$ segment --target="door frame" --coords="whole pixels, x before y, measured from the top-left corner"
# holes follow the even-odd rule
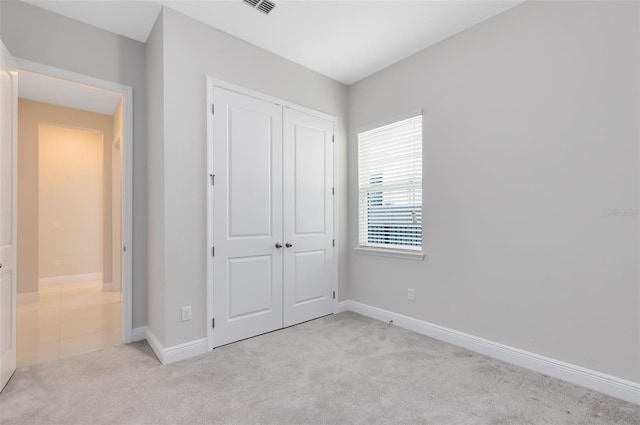
[[[214,261],[212,250],[214,246],[213,211],[214,187],[212,177],[215,173],[213,162],[213,125],[214,121],[213,112],[214,99],[213,92],[215,87],[224,89],[289,108],[334,122],[334,139],[338,125],[338,120],[336,116],[315,110],[243,87],[211,76],[207,76],[206,85],[206,101],[205,112],[207,117],[206,170],[205,180],[207,188],[206,193],[206,220],[207,230],[206,245],[204,250],[206,259],[206,317],[205,324],[207,331],[207,350],[214,350],[212,321],[214,317],[213,304],[213,279]],[[336,241],[333,280],[332,285],[336,295],[333,301],[333,312],[338,313],[338,275],[339,271],[338,230],[338,198],[337,193],[334,197],[333,210],[333,234]],[[338,178],[337,172],[338,168],[337,149],[334,141],[333,158],[334,163],[333,174],[334,188]]]
[[[4,390],[16,370],[17,362],[17,328],[16,324],[17,314],[16,310],[17,296],[17,181],[17,138],[18,122],[17,117],[18,99],[17,95],[18,85],[17,69],[15,59],[0,39],[0,54],[3,66],[0,72],[6,72],[10,75],[11,83],[11,92],[10,105],[0,105],[1,112],[6,115],[8,106],[11,117],[10,127],[11,177],[11,243],[9,251],[9,258],[0,256],[0,261],[8,261],[6,266],[11,274],[11,285],[9,297],[10,310],[10,323],[9,334],[3,337],[10,337],[9,346],[4,354],[0,352],[0,392]]]
[[[132,234],[133,212],[133,112],[133,89],[129,86],[97,78],[55,67],[15,57],[18,71],[28,71],[66,80],[79,84],[87,85],[121,94],[123,101],[123,128],[122,153],[123,157],[122,190],[122,242],[123,246],[121,275],[122,289],[122,337],[123,343],[132,343],[133,321],[132,291],[133,277],[133,241]]]

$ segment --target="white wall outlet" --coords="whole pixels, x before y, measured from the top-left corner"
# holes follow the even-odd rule
[[[181,308],[182,317],[182,321],[188,321],[192,319],[192,317],[191,306],[185,306]]]
[[[409,301],[413,301],[415,300],[415,296],[414,289],[408,289],[408,299]]]

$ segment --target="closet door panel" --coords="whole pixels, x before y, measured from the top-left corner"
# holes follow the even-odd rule
[[[327,167],[325,153],[325,140],[326,134],[324,129],[296,125],[292,128],[293,136],[290,146],[293,150],[293,190],[294,210],[292,215],[294,220],[293,235],[324,235],[326,231],[327,220],[326,213]]]
[[[213,236],[215,251],[213,263],[213,306],[215,325],[213,336],[214,347],[282,328],[282,310],[283,250],[275,247],[282,239],[282,108],[272,103],[216,87],[213,94],[215,109],[213,125],[214,139],[213,160],[215,175],[213,202]]]
[[[227,129],[228,187],[228,210],[229,226],[229,238],[266,237],[272,235],[272,215],[274,206],[272,202],[273,170],[273,157],[274,143],[281,143],[272,137],[274,121],[268,111],[251,109],[249,105],[237,105],[229,104],[226,110],[228,121]]]
[[[293,268],[293,282],[305,283],[291,286],[294,290],[293,299],[293,306],[300,306],[307,303],[311,303],[324,300],[326,293],[325,287],[326,285],[324,269],[327,261],[326,256],[326,250],[320,250],[314,251],[305,251],[295,252],[292,254]]]
[[[334,267],[333,226],[333,122],[294,109],[284,109],[284,126],[283,152],[284,162],[284,184],[283,201],[285,250],[284,255],[284,325],[288,326],[333,313]]]

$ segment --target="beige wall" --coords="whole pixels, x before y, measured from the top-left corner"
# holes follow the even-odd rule
[[[104,154],[103,135],[100,131],[64,127],[47,124],[38,124],[39,161],[38,165],[39,175],[39,278],[99,273],[103,271],[103,238],[104,233],[103,218],[106,214],[104,208]]]
[[[122,261],[121,250],[123,245],[122,240],[122,179],[123,127],[122,112],[123,104],[121,100],[113,116],[113,139],[110,144],[111,154],[111,200],[112,198],[111,210],[112,226],[111,224],[112,244],[112,276],[110,289],[115,290],[120,290],[122,282]],[[104,143],[109,143],[106,139]]]
[[[19,98],[18,107],[18,244],[18,293],[37,292],[39,275],[38,254],[39,250],[38,237],[38,212],[39,208],[38,195],[38,124],[43,123],[52,124],[60,126],[97,129],[103,133],[106,140],[113,140],[113,121],[111,116],[71,109],[32,101]],[[104,204],[106,212],[105,226],[111,226],[110,212],[111,210],[110,191],[109,185],[109,196]],[[110,165],[111,157],[111,150],[105,150],[104,159]],[[111,251],[111,235],[109,230],[109,237],[104,240],[108,247],[109,255]],[[109,165],[109,173],[104,176],[105,181],[111,181]],[[111,268],[109,257],[109,269]]]

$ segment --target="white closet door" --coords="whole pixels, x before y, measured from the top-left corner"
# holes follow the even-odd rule
[[[214,347],[282,328],[282,265],[283,249],[275,246],[282,241],[282,108],[271,103],[216,87],[213,93],[215,107],[213,161],[215,176],[213,203],[213,237],[215,249],[213,265],[213,307],[215,323],[213,338]]]
[[[16,144],[17,134],[17,74],[14,70],[13,60],[5,46],[0,42],[1,55],[0,96],[0,216],[0,390],[2,390],[16,369],[16,234],[17,186],[16,182],[17,172],[16,168],[17,160]]]
[[[284,203],[284,238],[285,242],[284,271],[284,326],[289,326],[333,313],[334,270],[333,223],[333,144],[332,140],[334,133],[333,122],[291,109],[284,109]]]

